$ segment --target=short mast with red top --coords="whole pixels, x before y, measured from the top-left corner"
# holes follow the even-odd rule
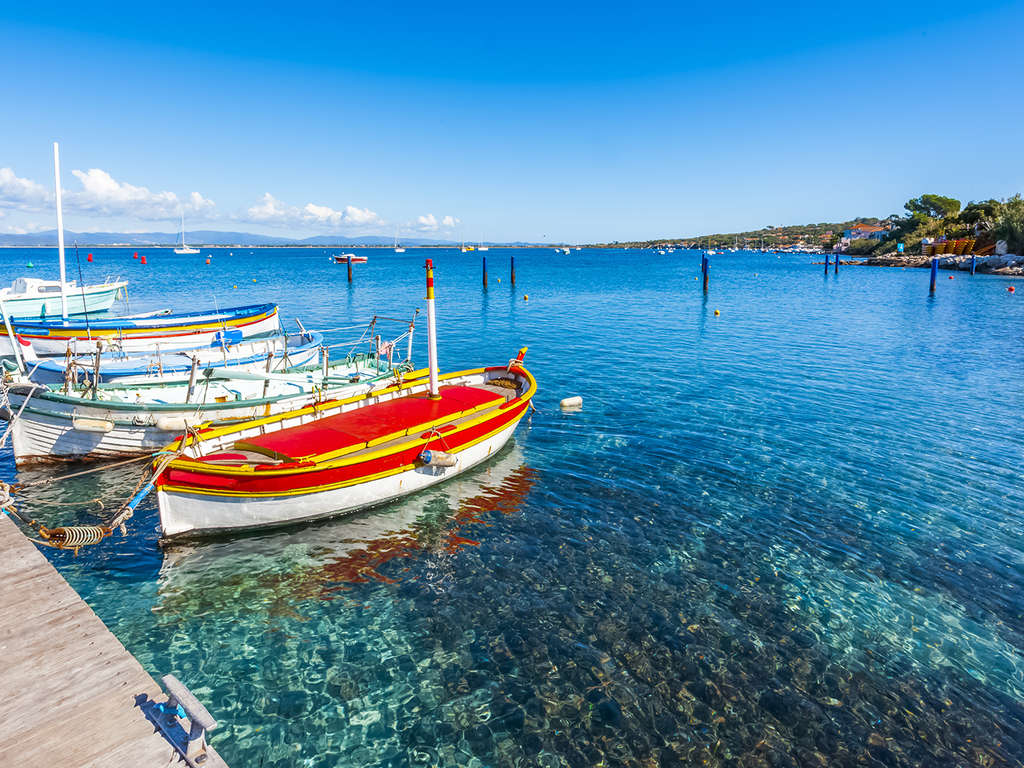
[[[426,259],[426,277],[427,293],[426,297],[427,309],[428,349],[429,392],[432,399],[440,399],[438,380],[439,376],[439,370],[437,358],[436,331],[436,321],[434,291],[433,267],[431,259]]]

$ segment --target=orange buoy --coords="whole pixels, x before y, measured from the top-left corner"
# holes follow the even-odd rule
[[[133,259],[137,259],[138,257],[138,252],[134,252],[133,257]]]
[[[524,301],[528,301],[528,295],[524,295],[523,297]]]
[[[1009,286],[1007,290],[1009,291],[1007,292],[1014,293],[1015,291],[1015,287],[1013,286]]]
[[[714,310],[714,315],[716,316],[720,316],[720,311],[717,309]]]
[[[212,262],[208,256],[205,261],[205,264],[208,265]]]
[[[142,265],[146,265],[147,263],[146,257],[147,256],[143,255],[140,260],[140,262]]]
[[[954,278],[953,274],[952,276],[951,274],[948,278],[948,279],[953,280]]]
[[[93,254],[91,253],[90,252],[87,256],[87,262],[93,262]]]

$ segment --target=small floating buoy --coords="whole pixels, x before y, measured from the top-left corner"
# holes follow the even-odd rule
[[[147,263],[146,257],[147,256],[143,255],[140,260],[140,262],[142,265],[146,265]]]
[[[137,259],[138,257],[138,252],[134,252],[133,255],[133,259]]]
[[[27,268],[33,268],[34,266],[34,265],[31,261],[27,263]]]
[[[951,275],[947,277],[949,278],[947,279],[953,280],[955,276]]]
[[[233,288],[236,289],[239,287],[237,285],[233,285]]]
[[[714,310],[714,315],[717,316],[721,315],[720,314],[720,311],[717,309]]]
[[[559,404],[561,409],[582,409],[583,401],[581,396],[573,396],[562,399]]]
[[[209,257],[207,257],[205,261],[205,263],[206,265],[210,265],[211,261]]]
[[[93,254],[91,253],[90,252],[87,256],[87,262],[93,262]]]
[[[1009,286],[1007,289],[1007,291],[1011,293],[1015,293],[1015,287],[1013,286]],[[32,266],[30,263],[29,266]]]
[[[523,294],[525,295],[523,297],[524,301],[528,301],[528,295]]]

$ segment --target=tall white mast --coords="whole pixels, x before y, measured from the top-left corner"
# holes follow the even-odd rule
[[[62,319],[68,319],[66,288],[65,255],[64,233],[62,210],[62,197],[60,173],[59,152],[58,142],[54,142],[53,146],[54,154],[55,185],[56,199],[58,246],[60,275],[61,309]]]
[[[426,274],[427,294],[426,298],[427,310],[428,340],[428,361],[429,395],[431,399],[440,399],[438,377],[438,369],[436,335],[436,324],[433,268],[432,259],[426,259]]]

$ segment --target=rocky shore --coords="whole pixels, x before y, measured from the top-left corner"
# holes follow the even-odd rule
[[[976,272],[983,273],[1015,276],[1024,274],[1024,256],[1012,254],[995,254],[975,257],[976,261]],[[899,254],[892,253],[871,257],[854,263],[871,266],[900,267],[930,267],[932,257],[910,254]],[[937,255],[939,269],[970,271],[972,255],[947,255]]]

